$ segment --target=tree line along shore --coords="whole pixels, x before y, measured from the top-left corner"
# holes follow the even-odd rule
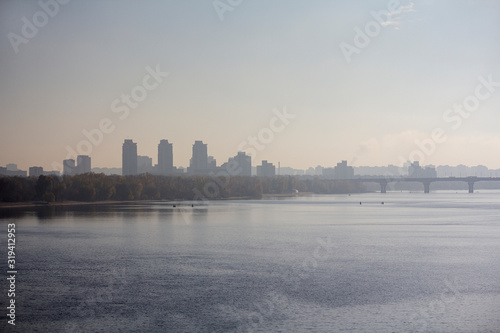
[[[71,201],[76,202],[159,200],[213,200],[235,198],[247,198],[258,199],[268,195],[281,195],[299,192],[309,192],[317,194],[342,194],[367,192],[362,184],[345,181],[330,182],[319,178],[303,179],[292,176],[261,177],[237,176],[226,177],[218,176],[159,176],[148,174],[133,176],[123,176],[89,173],[73,176],[64,176],[14,177],[0,177],[0,202],[7,203],[37,202],[46,203]]]

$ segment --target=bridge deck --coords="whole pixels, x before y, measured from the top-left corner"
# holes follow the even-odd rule
[[[423,183],[424,187],[424,193],[430,193],[430,184],[434,182],[447,181],[458,181],[467,182],[469,187],[469,193],[474,193],[474,186],[475,182],[486,181],[500,181],[500,177],[450,177],[422,178],[400,177],[385,177],[383,178],[363,178],[345,179],[342,181],[367,182],[372,182],[379,183],[381,188],[381,193],[386,193],[387,184],[391,182],[419,182]],[[334,180],[332,181],[340,181],[340,179]]]

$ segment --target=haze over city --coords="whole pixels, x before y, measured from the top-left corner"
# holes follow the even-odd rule
[[[0,246],[3,255],[0,332],[329,332],[500,332],[500,271],[500,0],[0,0]]]
[[[188,167],[193,141],[200,140],[208,144],[209,154],[223,162],[248,146],[249,137],[266,137],[266,142],[251,161],[256,165],[265,160],[300,169],[318,165],[331,166],[344,159],[352,166],[401,164],[402,160],[421,159],[421,164],[448,165],[484,165],[493,169],[500,169],[500,136],[497,123],[500,98],[500,70],[498,65],[500,28],[500,3],[495,1],[402,1],[393,14],[379,16],[391,6],[389,1],[332,2],[328,1],[292,1],[288,2],[242,1],[236,6],[216,7],[212,1],[168,1],[148,2],[148,6],[136,1],[98,2],[74,1],[44,10],[39,3],[9,0],[0,2],[0,91],[1,129],[0,166],[16,162],[21,170],[37,164],[52,171],[54,162],[60,163],[87,138],[83,131],[108,130],[83,155],[90,155],[94,167],[121,167],[120,150],[125,138],[138,142],[138,153],[156,158],[158,141],[166,139],[174,144],[173,158],[176,166]],[[289,123],[271,123],[277,112],[290,114]],[[46,23],[38,12],[46,13]]]

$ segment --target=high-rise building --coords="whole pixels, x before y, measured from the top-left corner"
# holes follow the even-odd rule
[[[272,163],[268,163],[267,160],[263,160],[261,166],[257,166],[257,176],[262,177],[271,177],[275,176],[275,167]]]
[[[167,175],[172,174],[174,170],[173,165],[173,145],[166,140],[161,140],[158,146],[158,173],[161,175]]]
[[[208,174],[208,163],[207,144],[205,144],[201,141],[195,141],[192,150],[192,157],[190,162],[190,166],[187,173],[194,174]]]
[[[137,163],[138,159],[137,158],[137,143],[135,143],[129,139],[125,139],[122,148],[122,175],[126,176],[129,175],[137,175],[137,168],[138,164]]]
[[[69,176],[77,174],[76,173],[76,169],[75,160],[73,159],[65,159],[67,160],[63,160],[63,174],[65,175],[69,175]]]
[[[337,165],[334,169],[334,178],[337,179],[353,179],[354,177],[354,170],[352,166],[347,166],[347,161],[343,160],[341,163],[337,163]]]
[[[34,166],[36,167],[30,167],[29,170],[29,177],[39,177],[39,176],[44,174],[43,169],[43,167],[38,167]]]
[[[89,173],[91,172],[91,159],[89,156],[85,155],[80,155],[76,157],[78,158],[77,159],[76,174],[80,174]]]

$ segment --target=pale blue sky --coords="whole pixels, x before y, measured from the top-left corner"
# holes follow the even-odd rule
[[[500,83],[500,2],[491,0],[401,1],[402,11],[380,27],[380,33],[347,62],[339,46],[342,42],[354,45],[355,28],[365,29],[366,24],[375,20],[369,12],[387,9],[389,1],[336,1],[244,0],[220,19],[211,1],[72,1],[64,5],[27,43],[18,45],[17,54],[7,36],[12,33],[22,36],[23,16],[33,23],[33,16],[42,9],[37,1],[3,0],[0,5],[0,165],[15,163],[21,168],[38,165],[50,170],[54,161],[60,162],[67,156],[66,145],[75,149],[85,137],[81,131],[98,128],[101,119],[109,118],[115,127],[112,133],[104,134],[102,143],[91,147],[92,164],[96,167],[121,167],[121,143],[128,137],[138,143],[138,154],[151,156],[157,163],[157,145],[162,138],[174,143],[174,165],[187,167],[194,140],[203,140],[219,165],[235,154],[240,144],[266,127],[274,116],[273,109],[286,110],[296,117],[255,156],[254,166],[264,159],[299,169],[318,165],[331,166],[344,158],[356,165],[398,164],[419,148],[414,141],[429,139],[434,128],[442,128],[448,139],[424,158],[423,164],[481,164],[500,169],[500,86],[454,130],[455,122],[443,120],[445,111],[474,93],[480,76]],[[157,67],[170,74],[123,120],[110,108],[113,101],[142,83],[147,67]]]

